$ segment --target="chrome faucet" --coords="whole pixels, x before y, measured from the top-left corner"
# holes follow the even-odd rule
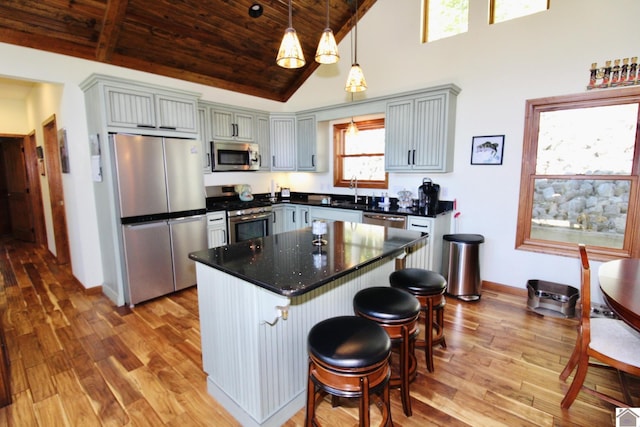
[[[354,203],[358,204],[356,203],[358,202],[357,185],[357,177],[355,176],[353,176],[350,181],[349,189],[354,189]]]

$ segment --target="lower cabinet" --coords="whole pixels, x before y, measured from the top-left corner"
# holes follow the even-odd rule
[[[228,243],[227,234],[227,216],[225,211],[219,211],[217,212],[213,212],[207,213],[207,224],[208,246],[210,248],[226,245]]]
[[[296,205],[292,205],[288,204],[287,205],[281,204],[283,205],[277,205],[272,207],[272,213],[273,211],[272,219],[273,217],[272,230],[273,234],[277,234],[296,229],[296,211]]]
[[[407,230],[421,231],[429,234],[428,244],[421,249],[419,254],[408,258],[406,267],[421,268],[425,268],[442,274],[443,235],[450,233],[451,221],[451,212],[434,217],[407,216]]]

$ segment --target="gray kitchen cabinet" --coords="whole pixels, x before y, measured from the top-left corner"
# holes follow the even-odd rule
[[[197,97],[186,94],[182,96],[177,93],[170,93],[126,83],[119,84],[114,81],[104,85],[104,89],[106,104],[106,110],[107,126],[111,128],[133,128],[141,130],[160,130],[194,134],[198,132],[196,115],[197,105]]]
[[[309,209],[309,213],[311,221],[317,220],[336,221],[341,221],[361,223],[362,221],[362,211],[356,210],[345,209],[326,207],[311,206]]]
[[[227,110],[216,107],[211,109],[211,119],[212,135],[214,140],[230,140],[242,142],[252,142],[255,140],[254,129],[255,114],[249,111],[231,110]]]
[[[296,117],[292,114],[270,114],[270,121],[271,157],[271,171],[296,171]]]
[[[317,150],[317,132],[316,119],[315,115],[308,115],[306,116],[300,116],[296,118],[296,129],[297,161],[297,171],[319,171],[319,162]]]
[[[210,212],[206,214],[207,222],[208,248],[211,248],[225,245],[228,243],[227,234],[227,216],[226,211],[219,211],[217,212]]]
[[[269,115],[256,114],[256,120],[255,141],[259,146],[260,153],[259,158],[260,171],[271,171],[271,149],[270,130]]]
[[[428,244],[423,247],[407,258],[407,267],[416,268],[425,268],[442,274],[443,235],[450,233],[451,223],[451,211],[434,217],[408,216],[406,229],[424,232],[429,234]]]
[[[273,218],[272,229],[273,234],[277,234],[296,229],[296,206],[287,204],[280,204],[272,207]]]
[[[305,228],[311,226],[310,210],[309,206],[297,205],[296,208],[296,229]]]
[[[390,101],[386,105],[385,128],[385,167],[386,171],[405,172],[451,172],[453,167],[454,134],[456,98],[460,90],[451,85],[431,92]]]
[[[211,162],[211,147],[210,143],[211,139],[210,123],[207,119],[207,107],[205,106],[199,105],[197,111],[197,115],[199,134],[199,138],[202,143],[202,151],[203,169],[205,173],[212,173]]]

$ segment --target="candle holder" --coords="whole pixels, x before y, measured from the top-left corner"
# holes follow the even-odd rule
[[[321,246],[327,244],[326,240],[322,238],[325,233],[326,235],[327,229],[327,223],[323,221],[313,221],[312,226],[312,234],[314,235],[314,239],[312,240],[312,244],[316,246]]]

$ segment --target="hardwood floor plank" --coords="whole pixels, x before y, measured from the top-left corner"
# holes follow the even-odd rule
[[[91,403],[102,424],[106,426],[121,426],[126,424],[130,419],[98,371],[94,369],[91,374],[80,379],[81,384],[91,401]]]
[[[26,373],[33,402],[38,402],[54,395],[57,393],[55,386],[52,381],[52,377],[50,372],[46,363],[43,363],[26,369]]]
[[[37,425],[42,426],[71,426],[66,416],[58,395],[54,395],[34,404],[35,415],[37,420]]]
[[[96,364],[99,371],[123,406],[128,407],[137,401],[143,399],[143,396],[132,381],[127,376],[127,371],[123,369],[121,365],[114,361],[112,357],[100,361]]]
[[[73,371],[69,370],[57,374],[53,377],[57,388],[58,394],[62,403],[65,413],[73,425],[92,426],[100,426],[100,421],[93,410],[86,393]]]
[[[139,390],[144,390],[145,399],[164,423],[170,422],[176,417],[184,411],[184,409],[172,393],[164,388],[162,384],[145,365],[129,373],[129,375],[136,383]]]

